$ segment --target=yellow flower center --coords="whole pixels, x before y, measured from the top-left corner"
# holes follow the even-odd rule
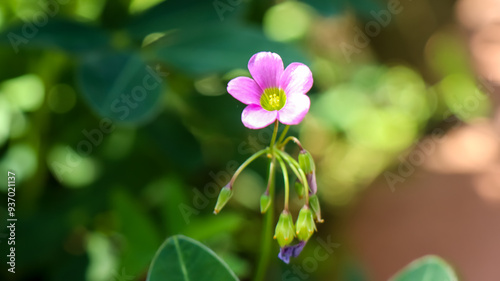
[[[281,89],[277,88],[266,88],[260,99],[260,103],[263,108],[268,111],[270,111],[279,110],[283,108],[286,102],[286,96],[285,92]]]

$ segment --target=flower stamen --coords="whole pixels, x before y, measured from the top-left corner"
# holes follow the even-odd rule
[[[268,111],[280,110],[281,109],[285,106],[286,102],[286,95],[284,91],[282,89],[272,87],[274,88],[269,88],[265,89],[260,99],[260,103],[262,107],[263,108]]]

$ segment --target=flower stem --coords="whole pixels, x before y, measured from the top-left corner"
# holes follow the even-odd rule
[[[270,146],[264,150],[270,154],[269,178],[268,187],[268,195],[270,199],[271,204],[268,209],[265,215],[264,229],[262,233],[261,244],[261,253],[255,276],[253,281],[263,281],[266,273],[270,258],[270,254],[272,243],[273,230],[274,220],[274,196],[275,182],[274,178],[275,172],[275,164],[276,156],[275,158],[274,148],[277,135],[278,131],[279,121],[276,119],[273,134],[271,140]]]
[[[286,138],[283,142],[279,144],[280,149],[281,148],[285,147],[286,144],[290,141],[292,141],[298,145],[301,150],[304,150],[303,147],[300,142],[297,138],[293,136],[290,136]]]
[[[274,157],[273,151],[278,131],[279,121],[276,119],[273,133],[270,145],[270,154]]]
[[[286,135],[290,127],[290,125],[287,125],[282,132],[279,138],[277,143],[278,143],[279,146],[281,142],[282,142]]]
[[[234,183],[234,182],[238,176],[250,163],[263,154],[269,151],[268,147],[255,153],[251,156],[242,164],[240,166],[236,171],[231,179],[229,185],[229,187],[231,190]]]
[[[279,163],[283,174],[284,182],[285,193],[284,206],[284,210],[287,211],[288,211],[289,199],[289,181],[287,168],[284,161],[283,160],[279,155],[280,154],[276,154],[276,159],[277,159]]]
[[[306,204],[308,207],[309,203],[309,185],[307,179],[304,172],[300,167],[299,163],[294,159],[289,154],[285,152],[280,150],[276,150],[277,154],[286,162],[287,162],[296,175],[301,181],[305,189]]]
[[[288,161],[288,159],[284,158],[281,156],[283,160],[287,163],[293,172],[301,183],[303,182],[303,180],[300,173],[299,172],[296,166]]]
[[[270,259],[270,254],[272,243],[273,230],[274,220],[274,196],[275,182],[274,178],[275,172],[275,159],[274,157],[270,159],[269,174],[269,183],[268,188],[269,196],[271,204],[268,209],[265,215],[264,229],[262,233],[261,244],[261,248],[259,261],[257,267],[256,274],[253,281],[263,281],[265,276]]]

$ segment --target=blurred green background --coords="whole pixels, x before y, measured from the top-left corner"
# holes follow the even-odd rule
[[[360,191],[391,166],[421,137],[453,115],[465,121],[489,114],[489,102],[475,97],[476,89],[453,19],[453,1],[313,0],[291,1],[243,0],[190,1],[128,0],[5,0],[0,3],[0,61],[0,171],[16,171],[16,280],[77,280],[98,281],[145,280],[148,266],[156,250],[167,236],[180,233],[201,241],[223,258],[242,280],[251,280],[257,263],[262,219],[258,205],[260,195],[265,189],[266,160],[256,161],[236,182],[234,200],[216,217],[212,213],[218,190],[227,182],[237,166],[259,148],[268,145],[272,129],[249,130],[242,125],[240,116],[244,106],[226,93],[227,82],[238,75],[250,76],[246,67],[249,58],[258,51],[271,51],[280,54],[286,65],[295,61],[306,63],[313,72],[315,82],[310,94],[312,103],[310,112],[302,124],[290,130],[316,158],[319,192],[326,221],[315,235],[339,243],[340,247],[307,276],[307,280],[364,280],[363,269],[342,242],[343,215],[355,200]],[[5,261],[7,230],[3,225],[6,221],[7,181],[3,175],[0,184],[1,197],[0,248]],[[291,268],[275,258],[268,274],[270,280],[281,280]],[[312,256],[317,243],[313,237],[302,258]],[[279,180],[277,209],[281,208],[282,184]],[[11,278],[3,261],[0,277]],[[398,13],[391,12],[388,5],[396,5]],[[293,205],[295,212],[301,207],[298,199]],[[478,102],[464,109],[471,100]]]

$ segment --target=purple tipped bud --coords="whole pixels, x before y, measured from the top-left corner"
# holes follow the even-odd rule
[[[295,245],[282,247],[278,256],[281,260],[287,264],[290,262],[290,258],[292,257],[296,258],[300,254],[307,242],[308,241],[300,241],[299,243]]]
[[[304,150],[301,150],[298,156],[299,163],[300,167],[304,172],[305,174],[309,174],[314,172],[315,171],[315,167],[314,160],[311,155],[307,150],[303,149]]]
[[[303,170],[307,178],[308,183],[309,187],[309,194],[316,194],[317,190],[316,178],[315,171],[315,167],[314,160],[311,155],[308,151],[303,149],[304,150],[301,150],[298,157],[299,163],[300,168]]]
[[[312,195],[316,194],[317,193],[317,189],[316,176],[314,170],[312,173],[306,174],[307,182],[308,180],[309,190],[309,194]]]

